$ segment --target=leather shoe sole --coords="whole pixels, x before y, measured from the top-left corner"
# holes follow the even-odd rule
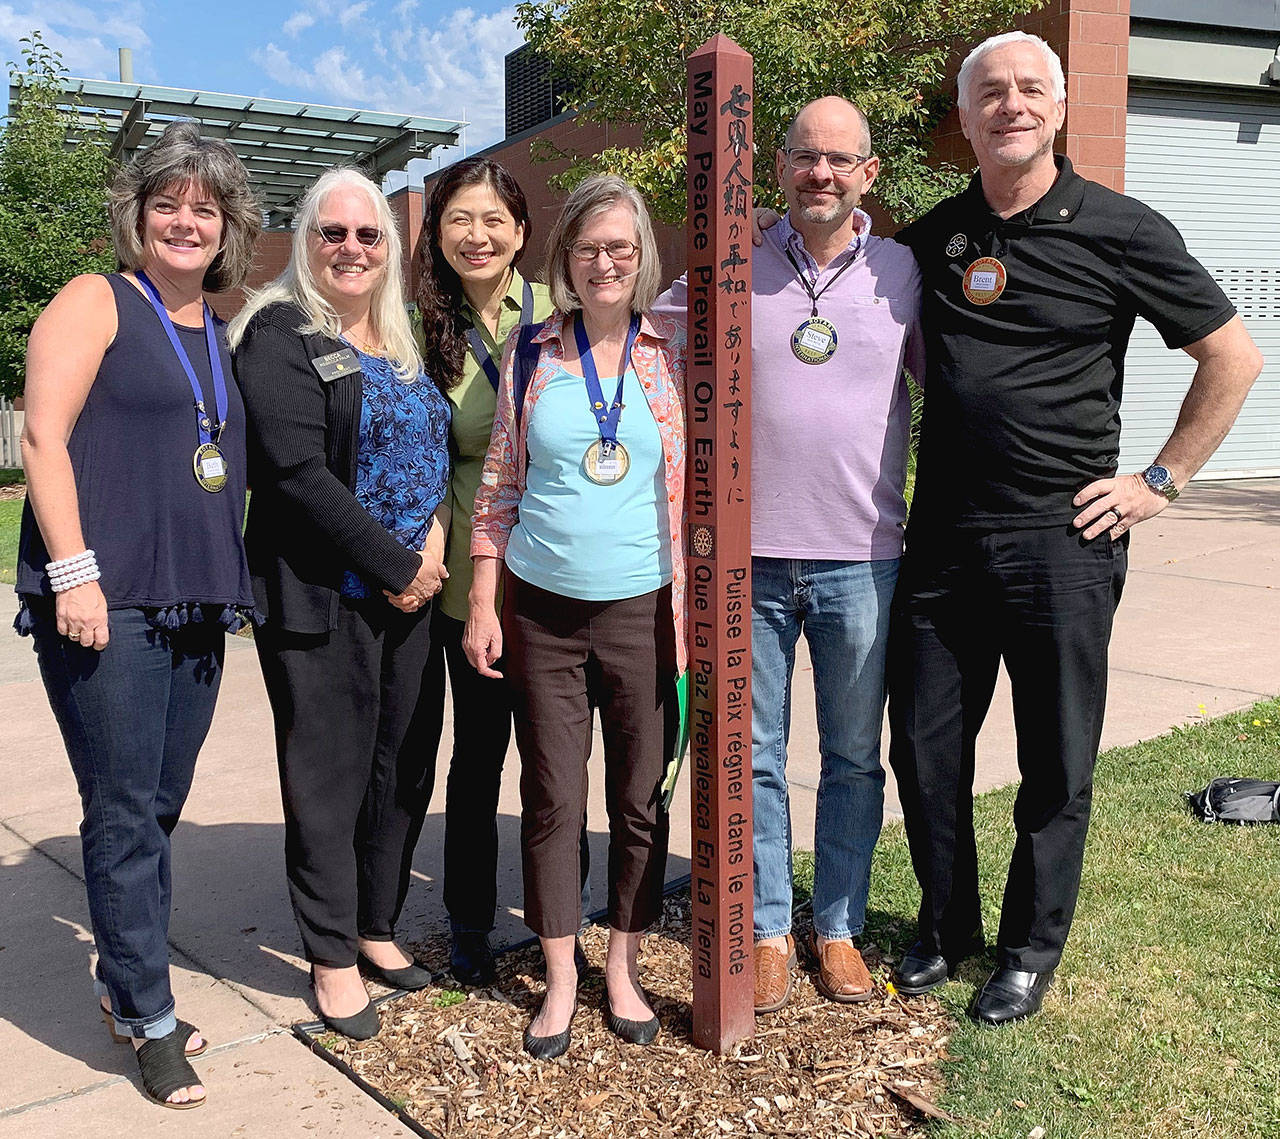
[[[968,1014],[981,1025],[996,1027],[1022,1020],[1038,1012],[1053,978],[1053,970],[1037,973],[1000,967],[994,971],[978,993]]]

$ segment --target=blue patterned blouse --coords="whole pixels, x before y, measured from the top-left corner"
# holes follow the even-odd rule
[[[450,472],[448,441],[450,414],[449,402],[423,373],[415,382],[405,383],[397,377],[390,362],[357,350],[362,370],[362,401],[355,495],[360,504],[406,548],[422,549],[434,510],[446,497]],[[365,598],[374,593],[356,573],[347,570],[340,591],[345,598]]]

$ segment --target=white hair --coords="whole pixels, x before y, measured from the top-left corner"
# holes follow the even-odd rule
[[[322,333],[336,339],[342,334],[341,318],[319,290],[308,256],[308,237],[318,226],[322,203],[329,194],[340,189],[354,189],[366,196],[374,210],[377,225],[384,235],[386,262],[381,278],[373,288],[369,318],[371,339],[380,344],[401,380],[414,380],[422,370],[422,357],[413,335],[404,300],[402,241],[394,216],[380,188],[360,171],[350,167],[336,167],[323,172],[305,194],[296,216],[289,263],[276,279],[249,296],[245,305],[228,326],[228,343],[233,350],[239,343],[252,316],[268,305],[279,302],[293,303],[305,313],[309,323],[300,330],[303,334]]]
[[[959,105],[967,109],[972,105],[971,92],[974,68],[980,60],[993,50],[1011,43],[1028,43],[1034,46],[1042,53],[1048,71],[1054,99],[1060,103],[1066,100],[1066,91],[1064,74],[1060,58],[1044,39],[1022,31],[1014,31],[990,37],[975,47],[965,58],[960,68],[957,79]]]

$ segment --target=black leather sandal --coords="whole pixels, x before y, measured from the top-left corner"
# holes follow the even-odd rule
[[[206,1101],[204,1096],[183,1102],[172,1102],[167,1098],[178,1090],[195,1086],[202,1086],[202,1082],[188,1061],[184,1052],[185,1039],[180,1027],[164,1037],[146,1040],[135,1052],[145,1092],[153,1101],[163,1107],[173,1109],[188,1109],[200,1106]]]

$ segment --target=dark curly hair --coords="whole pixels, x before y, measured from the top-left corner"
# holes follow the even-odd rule
[[[523,229],[523,243],[512,259],[511,265],[517,264],[529,246],[532,229],[524,193],[511,173],[501,164],[482,158],[467,158],[448,167],[435,183],[425,211],[424,222],[414,255],[418,283],[415,298],[423,322],[425,371],[445,392],[459,383],[468,346],[465,332],[470,325],[463,313],[464,294],[461,279],[446,258],[440,246],[440,228],[443,215],[454,195],[461,189],[480,184],[488,185]]]

